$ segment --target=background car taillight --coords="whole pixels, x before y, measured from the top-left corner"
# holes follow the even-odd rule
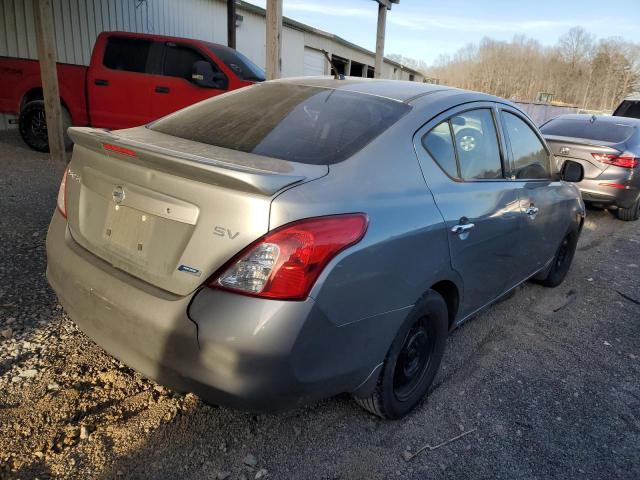
[[[618,156],[613,154],[593,153],[592,152],[592,156],[597,160],[603,163],[625,168],[634,168],[639,164],[639,159],[631,156]]]
[[[67,218],[66,199],[66,183],[69,167],[67,167],[64,172],[59,189],[57,197],[57,208],[64,218]]]
[[[311,288],[327,263],[341,251],[361,240],[366,232],[368,220],[365,214],[345,214],[301,220],[276,229],[255,242],[245,249],[220,270],[208,283],[210,287],[219,288],[253,296],[276,299],[299,300],[306,298]]]

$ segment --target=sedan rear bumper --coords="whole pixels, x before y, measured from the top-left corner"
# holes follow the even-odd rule
[[[376,329],[393,327],[402,321],[407,312],[400,310],[338,328],[330,322],[311,298],[301,302],[274,301],[242,296],[206,288],[185,297],[175,296],[136,279],[114,268],[81,247],[71,237],[63,217],[56,211],[50,225],[47,241],[47,277],[65,310],[78,327],[108,352],[145,376],[176,390],[194,392],[207,402],[252,411],[272,411],[284,409],[343,392],[356,390],[368,377],[384,356],[387,346],[376,348],[361,341],[363,336],[370,338]]]
[[[614,180],[606,180],[599,178],[597,179],[586,179],[577,184],[581,192],[584,201],[590,203],[608,206],[614,206],[622,208],[628,208],[632,206],[640,194],[640,190],[633,185],[629,185],[629,182],[619,183],[626,188],[620,188],[612,185],[619,184]]]

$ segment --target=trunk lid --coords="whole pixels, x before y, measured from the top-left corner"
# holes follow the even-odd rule
[[[284,188],[327,175],[328,167],[324,165],[306,165],[222,148],[191,141],[138,127],[133,129],[110,132],[88,128],[70,128],[69,133],[75,144],[67,182],[67,212],[70,233],[77,243],[117,268],[158,287],[179,295],[189,294],[241,249],[268,231],[271,200]]]
[[[596,178],[610,166],[595,159],[592,154],[595,153],[619,155],[623,149],[620,149],[618,144],[593,140],[569,137],[550,135],[543,135],[556,158],[558,170],[559,170],[566,159],[578,162],[582,164],[584,169],[584,178],[588,179],[592,179]]]

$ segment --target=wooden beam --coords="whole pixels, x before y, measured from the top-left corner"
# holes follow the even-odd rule
[[[236,7],[235,0],[227,0],[227,35],[228,39],[227,43],[230,48],[236,49]]]
[[[40,67],[43,90],[50,156],[56,162],[66,165],[66,159],[64,141],[63,123],[59,91],[56,61],[56,45],[53,18],[52,0],[35,0],[34,5],[37,49]]]
[[[383,3],[378,3],[378,19],[377,26],[376,49],[375,67],[374,74],[374,78],[381,78],[383,66],[385,36],[387,6]]]
[[[266,11],[266,78],[269,80],[280,78],[281,74],[281,55],[282,33],[282,0],[267,0]]]

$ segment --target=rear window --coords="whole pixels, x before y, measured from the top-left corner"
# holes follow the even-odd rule
[[[334,164],[351,156],[393,124],[411,108],[405,104],[375,96],[324,88],[277,83],[273,84],[259,84],[204,101],[156,121],[148,126],[153,130],[181,138],[240,151],[308,164]]]
[[[222,45],[213,44],[209,44],[209,49],[242,80],[253,81],[265,81],[265,75],[264,71],[245,56],[236,50]]]
[[[109,37],[107,43],[103,60],[103,64],[110,69],[141,73],[145,73],[149,52],[151,45],[151,41],[133,38],[117,37]]]
[[[634,127],[620,123],[611,122],[586,119],[568,119],[558,118],[548,122],[540,128],[541,132],[546,135],[552,135],[594,140],[611,143],[620,143],[626,141],[634,132]]]
[[[640,119],[640,101],[634,101],[626,100],[622,102],[622,103],[614,113],[614,116],[618,116],[634,118]]]

